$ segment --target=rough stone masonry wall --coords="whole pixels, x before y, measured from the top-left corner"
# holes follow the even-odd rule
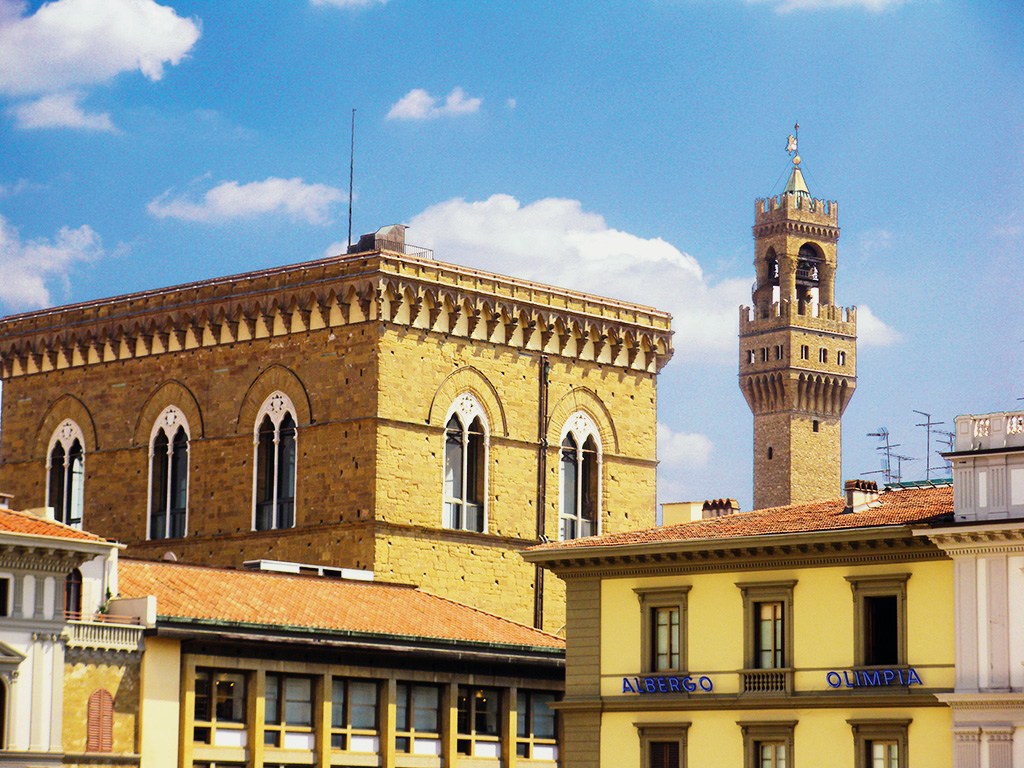
[[[528,354],[497,344],[440,338],[388,327],[380,340],[377,518],[389,525],[377,538],[377,572],[385,579],[418,583],[426,589],[528,623],[533,623],[535,569],[517,557],[516,550],[537,540],[536,524],[540,353]],[[578,409],[590,414],[601,432],[603,455],[601,493],[602,533],[610,533],[655,524],[656,389],[654,375],[550,355],[546,465],[545,536],[558,539],[559,467],[558,443],[567,418]],[[490,435],[487,478],[487,535],[445,531],[441,527],[444,423],[453,401],[464,392],[472,392],[486,412]],[[556,632],[564,626],[564,590],[558,578],[546,575],[543,628]]]
[[[112,754],[134,754],[138,752],[137,737],[137,721],[140,704],[140,682],[138,658],[125,653],[81,652],[70,651],[65,666],[63,704],[63,747],[70,757],[75,753],[85,753],[87,745],[87,714],[89,697],[98,689],[105,689],[113,698],[113,739]],[[97,765],[96,759],[90,758],[88,765]]]
[[[188,559],[234,562],[238,556],[290,559],[324,558],[324,539],[318,539],[316,549],[287,535],[252,536],[253,436],[256,412],[269,392],[283,388],[299,410],[296,517],[298,526],[366,522],[373,510],[375,365],[373,325],[362,324],[69,369],[10,379],[5,384],[3,419],[3,460],[0,464],[0,484],[22,509],[46,504],[46,448],[55,427],[65,417],[75,418],[87,435],[84,528],[132,545],[128,553],[161,554],[169,548]],[[149,439],[153,423],[162,409],[172,403],[183,410],[191,427],[187,540],[144,544],[147,534]]]
[[[754,508],[758,509],[807,502],[819,499],[838,497],[841,493],[841,422],[839,418],[783,413],[754,415]],[[813,423],[817,419],[820,431],[813,432]],[[772,458],[768,459],[768,446],[772,447]]]

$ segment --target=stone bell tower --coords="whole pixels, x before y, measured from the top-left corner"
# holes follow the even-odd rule
[[[752,293],[753,307],[740,307],[740,387],[754,415],[753,505],[755,509],[794,504],[841,495],[841,417],[856,387],[856,309],[836,306],[834,292],[839,231],[837,202],[813,199],[805,183],[796,151],[796,138],[791,135],[788,146],[794,164],[785,188],[779,196],[756,200],[754,229],[756,279]]]

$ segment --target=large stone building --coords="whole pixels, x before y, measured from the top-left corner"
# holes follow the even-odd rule
[[[839,231],[837,202],[813,199],[804,181],[797,155],[786,187],[779,197],[756,200],[754,229],[756,279],[753,292],[753,307],[740,307],[739,385],[754,415],[754,470],[753,507],[757,509],[800,503],[837,495],[841,490],[841,417],[856,387],[856,310],[835,305],[834,289]]]
[[[13,316],[0,321],[0,372],[4,386],[0,484],[22,508],[49,505],[60,520],[127,543],[132,555],[226,565],[268,559],[373,571],[379,579],[416,584],[519,621],[558,631],[565,615],[560,585],[514,555],[520,548],[541,541],[615,532],[654,524],[657,373],[672,355],[670,315],[648,308],[445,264],[406,247],[401,226],[364,237],[351,255]]]

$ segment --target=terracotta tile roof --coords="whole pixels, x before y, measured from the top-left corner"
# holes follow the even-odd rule
[[[953,485],[936,485],[925,487],[887,489],[879,494],[878,505],[859,512],[845,512],[845,498],[827,499],[805,504],[759,510],[686,523],[561,542],[553,542],[532,547],[526,551],[575,549],[591,547],[681,541],[725,539],[729,538],[902,525],[951,519],[953,508]]]
[[[560,650],[564,649],[564,639],[409,586],[244,570],[235,570],[174,563],[121,559],[119,563],[119,593],[125,597],[157,596],[157,615],[167,619],[190,619],[281,628],[338,631]]]
[[[40,517],[30,512],[0,509],[0,533],[5,532],[28,535],[45,536],[95,542],[105,542],[104,538],[66,525],[58,522]]]

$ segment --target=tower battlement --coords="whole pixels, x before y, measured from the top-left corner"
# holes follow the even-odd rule
[[[755,307],[739,306],[739,335],[743,336],[751,333],[792,326],[817,331],[827,331],[834,334],[856,336],[857,308],[828,305],[813,305],[814,313],[800,313],[796,304],[788,300],[782,300],[768,306],[768,312],[759,316]]]
[[[760,198],[755,201],[755,228],[761,225],[786,221],[799,221],[833,227],[838,227],[838,202],[821,199],[816,199],[805,194],[793,193],[784,193],[773,197]]]

